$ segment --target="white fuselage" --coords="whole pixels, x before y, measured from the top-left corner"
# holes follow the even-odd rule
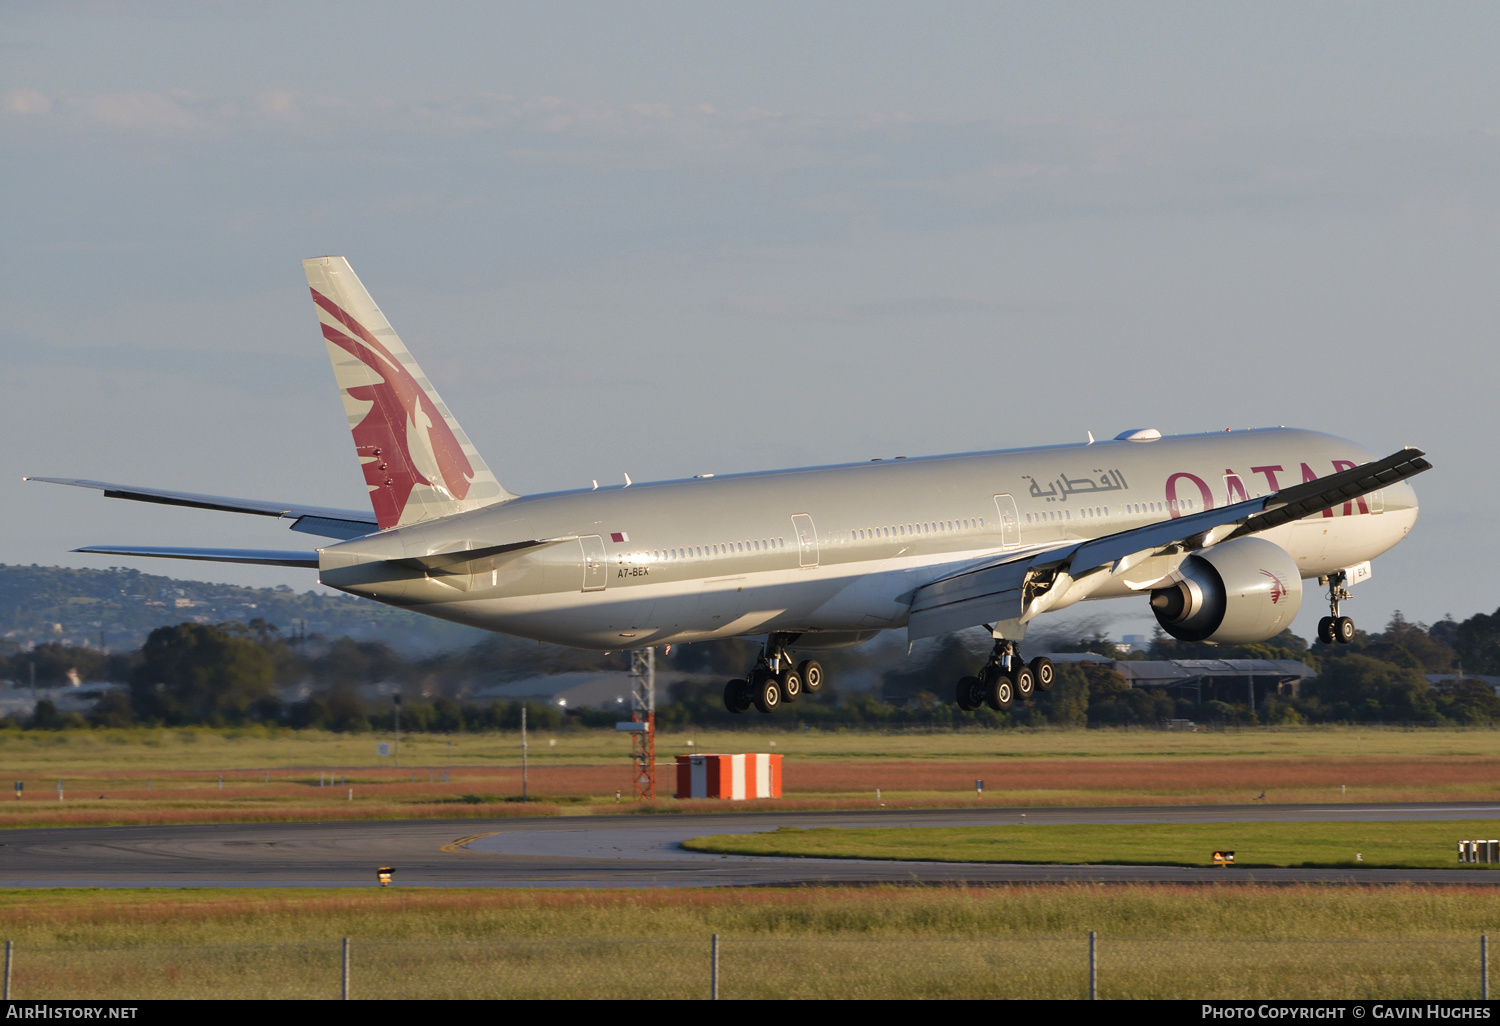
[[[969,563],[1106,535],[1259,496],[1368,461],[1376,455],[1364,447],[1321,433],[1286,428],[955,455],[677,481],[517,498],[504,503],[319,549],[322,581],[333,587],[489,630],[578,647],[608,649],[783,631],[844,641],[905,624],[914,590]],[[1399,542],[1416,522],[1417,500],[1405,483],[1260,535],[1289,551],[1305,579],[1370,560]],[[540,539],[567,538],[467,568],[465,573],[370,571],[393,560]],[[1133,594],[1122,578],[1101,577],[1050,605]]]

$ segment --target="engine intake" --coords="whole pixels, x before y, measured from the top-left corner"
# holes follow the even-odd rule
[[[1150,605],[1162,629],[1182,641],[1232,644],[1265,641],[1290,626],[1300,607],[1303,585],[1294,559],[1286,550],[1264,539],[1249,537],[1218,544],[1188,557],[1174,574],[1172,582],[1151,592]]]

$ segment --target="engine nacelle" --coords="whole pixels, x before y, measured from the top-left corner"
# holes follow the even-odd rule
[[[1290,626],[1300,607],[1303,585],[1293,556],[1276,544],[1259,538],[1247,537],[1216,545],[1188,557],[1173,575],[1170,583],[1151,591],[1151,607],[1163,630],[1181,641],[1235,644],[1267,640]]]

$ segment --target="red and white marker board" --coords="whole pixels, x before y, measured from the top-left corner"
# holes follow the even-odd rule
[[[778,798],[782,796],[782,756],[778,754],[754,753],[746,754],[677,755],[677,798],[716,798],[734,800],[753,798]]]

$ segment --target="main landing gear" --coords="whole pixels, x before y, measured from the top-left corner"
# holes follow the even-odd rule
[[[824,677],[823,668],[816,660],[804,660],[794,666],[786,649],[786,638],[771,634],[756,663],[746,678],[730,680],[724,688],[724,704],[728,711],[735,714],[746,712],[753,705],[763,713],[770,714],[783,704],[797,701],[804,693],[813,694],[822,688]]]
[[[1347,587],[1347,574],[1342,570],[1318,579],[1319,583],[1327,585],[1331,615],[1320,619],[1317,630],[1319,640],[1326,644],[1350,644],[1354,639],[1356,630],[1354,622],[1350,617],[1340,615],[1340,602],[1351,597]]]
[[[960,708],[966,711],[973,711],[986,704],[997,711],[1007,709],[1017,700],[1025,701],[1031,699],[1037,690],[1050,691],[1055,679],[1055,665],[1045,657],[1037,657],[1028,664],[1022,661],[1016,642],[997,640],[987,661],[975,676],[962,677],[957,683],[955,699]]]

